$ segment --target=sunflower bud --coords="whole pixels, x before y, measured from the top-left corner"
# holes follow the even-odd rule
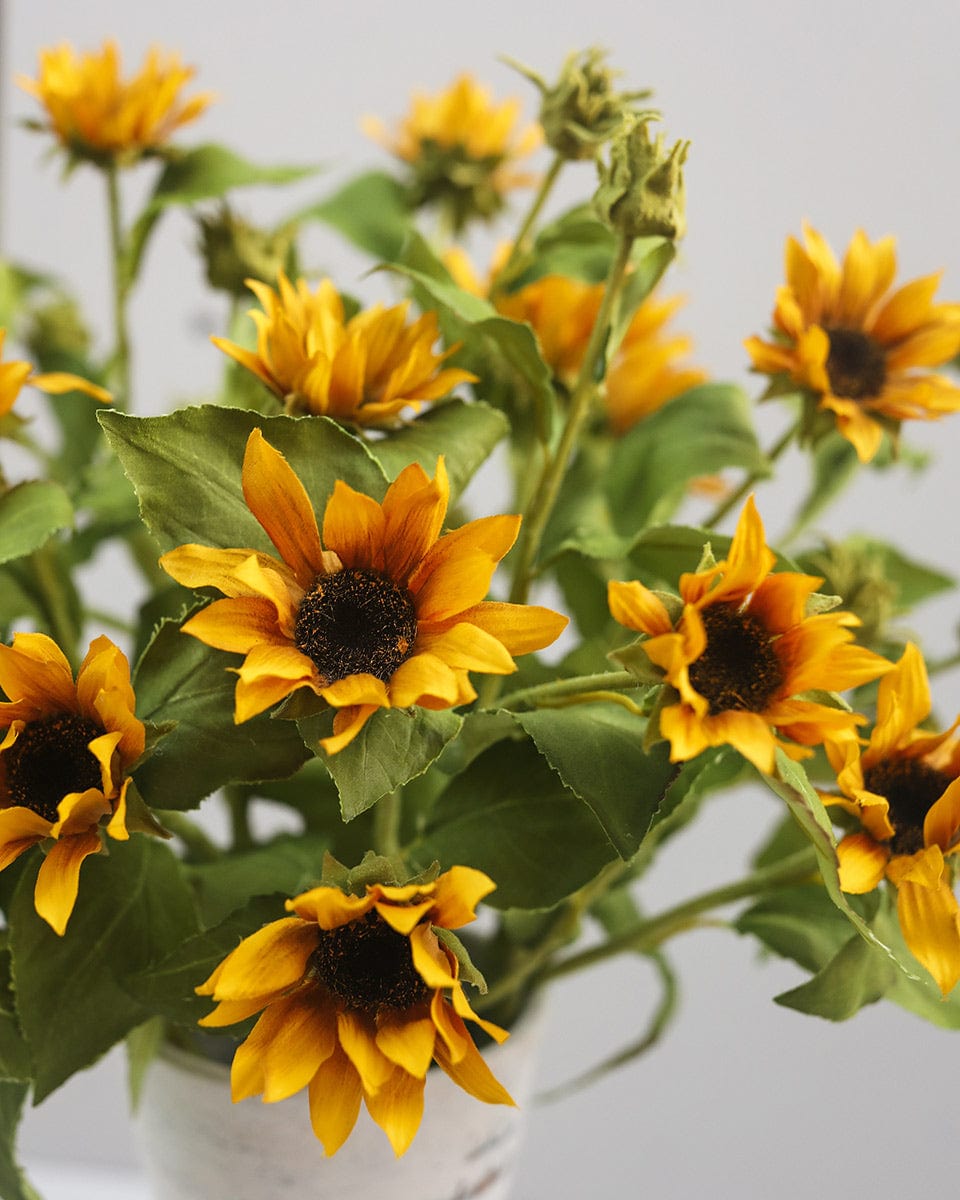
[[[857,616],[861,623],[857,636],[862,644],[875,648],[883,642],[887,625],[897,610],[898,584],[888,576],[883,551],[852,539],[842,543],[826,542],[822,549],[807,554],[801,563],[805,568],[823,577],[824,582],[820,590],[842,596],[843,607]]]
[[[689,142],[677,141],[669,151],[665,150],[663,135],[651,141],[646,118],[628,114],[611,143],[609,166],[599,161],[600,185],[594,197],[594,206],[602,221],[625,236],[638,237],[657,235],[673,239],[683,236],[686,229],[685,192],[682,168],[689,148]]]
[[[60,295],[32,311],[30,323],[24,334],[24,342],[32,358],[41,363],[49,362],[51,355],[83,358],[90,349],[91,335],[76,302],[66,295]]]
[[[595,158],[601,145],[614,135],[628,114],[642,120],[654,118],[657,114],[652,110],[634,112],[632,106],[635,101],[647,98],[651,93],[649,89],[633,92],[616,93],[613,88],[614,79],[620,74],[604,66],[605,51],[594,47],[572,54],[565,60],[557,83],[551,87],[538,73],[510,59],[506,60],[538,88],[542,97],[539,117],[547,143],[563,158],[569,160],[587,160]]]
[[[275,281],[280,271],[286,269],[293,241],[293,227],[286,225],[275,231],[261,229],[248,223],[223,203],[215,213],[199,217],[200,248],[206,267],[207,279],[211,286],[235,296],[245,296],[248,290],[245,281],[250,278],[268,282]]]

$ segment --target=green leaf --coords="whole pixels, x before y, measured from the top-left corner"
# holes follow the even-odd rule
[[[409,848],[411,859],[423,869],[435,860],[445,868],[459,863],[486,871],[498,886],[487,902],[499,908],[542,908],[552,906],[589,881],[615,856],[614,849],[592,811],[565,786],[529,740],[519,742],[501,741],[473,760],[464,772],[454,778],[439,799],[422,838]]]
[[[669,760],[667,743],[660,743],[647,754],[643,748],[643,721],[616,703],[595,703],[513,714],[515,720],[525,730],[566,786],[591,809],[618,854],[625,860],[633,858],[669,786],[679,771]]]
[[[324,760],[339,792],[343,819],[348,822],[407,782],[423,774],[460,730],[463,718],[452,710],[407,709],[381,709],[374,713],[354,740],[342,750]],[[329,713],[299,721],[304,739],[308,745],[316,745],[320,737],[328,735]]]
[[[155,1016],[131,1030],[126,1037],[128,1093],[131,1111],[135,1113],[138,1108],[148,1068],[165,1040],[166,1024],[162,1017]]]
[[[27,1084],[9,1081],[0,1081],[0,1194],[7,1200],[41,1200],[39,1195],[27,1180],[16,1159],[15,1148],[17,1128],[29,1088]]]
[[[17,485],[0,495],[0,563],[26,555],[43,545],[53,533],[70,526],[73,521],[73,508],[67,493],[57,484],[49,481],[31,480]]]
[[[894,982],[898,972],[894,961],[879,953],[861,937],[853,935],[817,975],[807,982],[776,997],[776,1002],[786,1007],[835,1021],[842,1021],[854,1015],[863,1006],[875,1002],[884,996]]]
[[[241,485],[241,469],[246,441],[254,427],[261,428],[267,441],[286,456],[320,514],[338,479],[380,499],[385,485],[380,469],[363,444],[326,417],[267,417],[248,411],[207,405],[182,409],[166,416],[139,418],[108,411],[100,414],[101,423],[139,497],[141,515],[164,551],[191,541],[214,547],[248,547],[276,553],[244,501]]]
[[[228,669],[238,658],[212,649],[181,631],[177,623],[164,621],[137,666],[134,681],[141,720],[176,724],[158,743],[154,751],[133,774],[138,788],[147,802],[155,808],[181,810],[195,807],[203,798],[225,784],[290,777],[310,756],[294,723],[262,714],[238,725],[233,719],[236,676]]]
[[[21,877],[9,913],[13,973],[19,1017],[33,1061],[35,1103],[43,1099],[75,1072],[90,1065],[120,1039],[152,1014],[126,994],[123,981],[158,961],[197,930],[191,895],[176,859],[165,845],[145,836],[134,836],[126,843],[111,843],[109,854],[92,855],[82,866],[78,899],[65,934],[59,938],[34,911],[34,890],[38,861]]]
[[[749,401],[742,389],[732,384],[709,383],[694,387],[642,421],[615,442],[603,486],[617,529],[624,534],[633,534],[647,526],[668,518],[686,494],[690,480],[734,466],[749,472],[762,471],[764,462],[752,423]]]
[[[331,225],[361,249],[382,260],[393,260],[398,257],[404,242],[413,227],[411,210],[407,191],[396,179],[384,172],[370,171],[353,179],[328,198],[298,211],[290,218],[295,224],[316,219]]]
[[[683,572],[696,570],[705,545],[709,544],[718,558],[726,554],[731,541],[730,536],[717,534],[700,528],[674,525],[662,525],[644,530],[632,543],[629,556],[632,564],[642,571],[647,580],[668,585],[675,590],[679,577]]]
[[[753,904],[736,919],[733,926],[741,933],[757,937],[765,947],[782,957],[789,958],[811,973],[816,973],[828,963],[851,938],[850,924],[820,884],[803,884],[781,889]],[[855,939],[867,945],[855,934]]]
[[[430,476],[434,476],[438,456],[443,453],[450,482],[451,502],[455,502],[477,470],[509,430],[509,422],[502,413],[481,402],[467,403],[459,398],[435,406],[396,432],[390,433],[370,446],[371,453],[381,465],[387,477],[392,480],[411,462],[418,462]]]
[[[854,535],[844,540],[843,544],[856,553],[862,553],[877,560],[885,577],[896,585],[895,605],[898,612],[906,611],[934,596],[950,590],[957,583],[956,578],[910,558],[895,546],[867,535]]]

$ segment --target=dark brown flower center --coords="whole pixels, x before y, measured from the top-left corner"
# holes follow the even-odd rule
[[[826,369],[832,391],[838,397],[859,400],[876,397],[880,394],[886,380],[886,364],[883,348],[862,331],[837,327],[826,329],[829,340],[829,350]]]
[[[372,1013],[382,1006],[405,1011],[426,999],[431,992],[414,967],[409,938],[396,932],[376,911],[370,911],[360,918],[332,930],[319,932],[319,941],[308,962],[307,975],[322,984],[349,1009]]]
[[[88,748],[88,743],[105,732],[93,722],[77,714],[61,714],[27,724],[13,745],[2,754],[6,785],[5,805],[27,807],[48,821],[55,822],[58,818],[58,804],[68,793],[103,787],[100,763]]]
[[[345,568],[335,573],[319,577],[301,602],[295,622],[294,639],[297,648],[312,660],[328,684],[355,674],[368,673],[386,682],[410,654],[417,635],[417,616],[412,598],[387,575],[369,569]]]
[[[690,683],[710,704],[710,716],[729,710],[756,712],[763,711],[783,681],[782,668],[774,650],[771,634],[758,619],[742,611],[734,604],[717,603],[706,607],[701,613],[706,635],[706,648],[697,660],[688,667]]]
[[[913,758],[883,759],[864,771],[864,785],[867,790],[888,799],[889,817],[895,831],[889,847],[894,855],[911,855],[924,847],[923,825],[926,814],[951,783],[950,777],[919,759]]]

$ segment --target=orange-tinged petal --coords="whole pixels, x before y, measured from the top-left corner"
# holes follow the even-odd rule
[[[960,835],[960,777],[952,781],[941,796],[934,803],[928,811],[924,820],[924,841],[927,846],[936,845],[945,853],[957,849],[958,835]]]
[[[322,564],[322,548],[315,514],[305,488],[282,454],[267,442],[259,428],[254,428],[247,441],[242,470],[243,493],[249,508],[303,588],[309,589]]]
[[[337,1013],[337,1028],[340,1045],[352,1063],[358,1074],[366,1095],[374,1093],[387,1081],[393,1069],[393,1064],[377,1047],[374,1030],[363,1015],[351,1009],[340,1009]]]
[[[474,868],[456,865],[452,867],[438,877],[434,894],[435,909],[432,918],[432,923],[443,928],[456,929],[474,920],[476,916],[476,906],[497,888],[495,882],[483,872]]]
[[[343,892],[337,887],[319,886],[299,895],[286,903],[286,908],[305,920],[314,922],[323,930],[332,930],[348,923],[362,916],[373,908],[374,900],[369,896],[360,897]]]
[[[198,1024],[204,1027],[215,1028],[225,1027],[247,1019],[259,1011],[272,1000],[279,998],[279,993],[265,997],[258,997],[251,1000],[239,1001],[222,1001],[208,1014],[204,1017],[199,1019]]]
[[[26,807],[16,806],[0,810],[0,870],[4,869],[25,851],[49,835],[52,824]]]
[[[898,663],[879,683],[877,698],[877,722],[869,743],[872,753],[882,758],[908,743],[914,730],[930,714],[931,704],[928,676],[922,655],[915,644],[908,642]]]
[[[338,710],[334,717],[333,735],[319,740],[319,744],[327,754],[335,754],[351,743],[359,734],[366,723],[379,706],[375,705],[352,705]]]
[[[61,395],[75,390],[82,392],[103,403],[110,403],[112,399],[111,393],[104,388],[73,374],[65,372],[34,373],[26,381],[30,385],[50,394]]]
[[[888,848],[865,832],[851,833],[842,839],[837,848],[840,886],[843,891],[852,894],[861,894],[874,890],[883,879],[890,856]]]
[[[871,335],[884,346],[898,342],[928,319],[933,298],[939,286],[942,271],[913,280],[901,286],[887,298],[871,327]]]
[[[552,644],[569,623],[569,618],[548,608],[534,605],[524,605],[493,601],[485,601],[458,614],[458,620],[475,625],[499,640],[512,656],[518,656],[539,650]]]
[[[403,587],[437,540],[446,514],[449,498],[449,484],[442,455],[438,460],[434,479],[430,480],[418,464],[412,464],[404,469],[388,490],[383,502],[385,567],[392,578]]]
[[[711,598],[716,601],[742,598],[753,592],[763,579],[769,574],[776,562],[775,556],[766,545],[764,529],[752,494],[744,504],[725,563],[721,581],[711,593]]]
[[[410,1146],[421,1123],[423,1112],[424,1077],[409,1074],[400,1067],[396,1067],[377,1092],[365,1095],[366,1105],[371,1117],[385,1132],[397,1157],[402,1156]]]
[[[399,666],[390,679],[389,692],[391,704],[396,707],[406,707],[420,703],[425,698],[435,698],[445,706],[454,706],[461,696],[456,672],[435,654],[417,653],[406,660]]]
[[[651,635],[659,635],[673,632],[673,623],[662,601],[653,592],[638,581],[609,581],[608,586],[608,605],[614,620],[628,628]]]
[[[202,995],[212,994],[216,1000],[246,1000],[268,995],[301,982],[311,952],[316,949],[318,934],[315,926],[297,917],[288,917],[272,922],[246,938],[227,956],[207,981],[195,990]]]
[[[411,952],[414,966],[428,988],[437,989],[452,987],[457,983],[456,975],[452,972],[446,955],[439,943],[436,935],[428,925],[420,925],[410,933]]]
[[[0,688],[11,701],[28,703],[35,707],[38,714],[78,711],[78,704],[72,671],[67,658],[53,640],[40,633],[16,633],[11,647],[0,644]]]
[[[238,671],[238,681],[235,691],[235,723],[239,724],[275,705],[302,686],[309,686],[319,693],[320,687],[312,662],[290,645],[259,645],[250,650]]]
[[[345,566],[383,571],[385,567],[384,551],[386,523],[382,507],[376,500],[356,490],[338,479],[325,509],[323,521],[323,541],[326,547],[337,554]]]
[[[775,766],[776,741],[765,718],[756,712],[726,711],[706,719],[710,744],[715,745],[729,744],[737,750],[763,774],[772,774]]]
[[[898,890],[898,918],[904,938],[911,952],[933,977],[944,995],[948,994],[960,978],[960,908],[950,885],[942,855],[938,846],[931,846],[908,858],[892,858],[887,872]]]
[[[380,1020],[376,1036],[377,1047],[385,1057],[411,1075],[424,1079],[433,1056],[433,1050],[437,1035],[435,1026],[429,1015],[415,1019],[407,1019],[401,1014],[386,1008]]]
[[[430,913],[434,906],[432,898],[428,898],[417,903],[399,904],[378,901],[375,905],[376,910],[386,923],[398,933],[404,936],[408,936],[423,917]]]
[[[293,573],[283,562],[249,548],[223,549],[192,544],[186,544],[164,554],[159,558],[159,565],[176,581],[189,588],[213,587],[230,597],[265,595],[269,599],[275,595],[277,588],[276,577],[288,587],[298,591],[299,586]],[[240,568],[248,562],[259,567],[259,573],[238,575]]]
[[[312,1128],[328,1157],[334,1154],[348,1137],[356,1122],[363,1093],[359,1076],[346,1054],[338,1046],[332,1055],[322,1063],[309,1084],[309,1105]]]
[[[663,735],[671,744],[670,762],[682,762],[694,758],[711,744],[706,735],[703,722],[690,707],[682,703],[665,707],[660,715],[660,728]]]
[[[74,907],[78,893],[80,869],[85,858],[101,850],[101,840],[96,831],[65,836],[54,843],[47,854],[40,868],[35,887],[34,899],[36,911],[58,935],[63,936]]]
[[[496,637],[468,621],[460,621],[454,625],[435,633],[420,631],[416,641],[417,653],[428,653],[455,669],[498,674],[509,674],[516,670],[512,656]]]
[[[287,1098],[307,1086],[318,1069],[333,1053],[337,1044],[336,1018],[333,1009],[325,1007],[310,989],[302,990],[274,1002],[266,1009],[246,1040],[236,1050],[231,1073],[232,1099],[237,1101],[262,1092],[264,1102],[274,1102]]]
[[[479,1100],[488,1103],[495,1103],[513,1106],[514,1102],[509,1094],[496,1078],[464,1029],[469,1047],[459,1061],[454,1061],[444,1041],[438,1038],[435,1047],[435,1061],[457,1085]],[[453,1020],[462,1023],[454,1013]]]
[[[245,654],[259,644],[283,645],[291,642],[290,632],[284,632],[280,625],[275,605],[266,598],[247,597],[217,599],[192,616],[182,628],[208,646],[229,652]]]

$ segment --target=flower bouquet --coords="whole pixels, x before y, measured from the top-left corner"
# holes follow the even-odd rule
[[[219,144],[180,144],[210,102],[177,57],[155,49],[130,78],[113,43],[80,56],[68,45],[42,52],[37,76],[20,78],[65,167],[101,173],[111,236],[114,321],[104,356],[62,282],[30,263],[0,262],[0,327],[20,348],[0,364],[0,624],[0,902],[5,918],[0,1043],[0,1194],[15,1200],[32,1195],[13,1153],[19,1113],[124,1040],[136,1093],[163,1045],[229,1062],[233,1101],[302,1098],[303,1138],[335,1155],[365,1109],[400,1157],[416,1138],[432,1064],[480,1105],[515,1102],[487,1061],[549,981],[623,953],[649,957],[663,989],[649,1026],[600,1071],[637,1057],[666,1031],[677,1002],[669,939],[740,902],[732,924],[809,976],[778,1002],[837,1020],[883,997],[945,1027],[959,1025],[960,931],[950,855],[960,846],[960,736],[931,717],[930,666],[890,622],[953,581],[879,538],[811,541],[808,527],[857,469],[895,471],[904,421],[935,419],[960,408],[960,389],[941,368],[960,351],[960,306],[937,301],[937,275],[898,284],[894,242],[855,232],[841,262],[812,226],[790,239],[769,332],[745,343],[763,395],[784,405],[784,433],[769,452],[758,446],[748,396],[691,364],[689,339],[667,331],[679,303],[662,285],[685,229],[684,141],[667,142],[646,91],[624,91],[599,50],[572,54],[552,81],[516,63],[540,103],[533,125],[465,74],[438,95],[417,95],[400,124],[366,123],[392,157],[265,230],[236,211],[244,187],[302,181],[311,169],[259,164]],[[154,232],[174,205],[191,209],[209,285],[230,298],[226,327],[209,331],[224,368],[219,394],[157,416],[136,413],[128,309]],[[781,817],[743,878],[650,916],[638,904],[638,884],[667,843],[738,785],[761,779]],[[792,444],[809,454],[812,482],[781,545],[768,546],[758,490]],[[94,610],[77,581],[106,543],[122,548],[143,584],[136,607]],[[333,281],[303,262],[298,233],[320,221],[369,257],[375,276]],[[581,203],[552,212],[553,187],[568,165],[596,163]],[[497,224],[505,236],[488,265],[467,254],[477,226]],[[131,217],[123,184],[130,171],[154,173],[146,203]],[[43,420],[25,418],[19,396],[29,386],[50,397]],[[492,458],[500,497],[471,483]],[[533,192],[515,220],[508,202],[523,187]]]

